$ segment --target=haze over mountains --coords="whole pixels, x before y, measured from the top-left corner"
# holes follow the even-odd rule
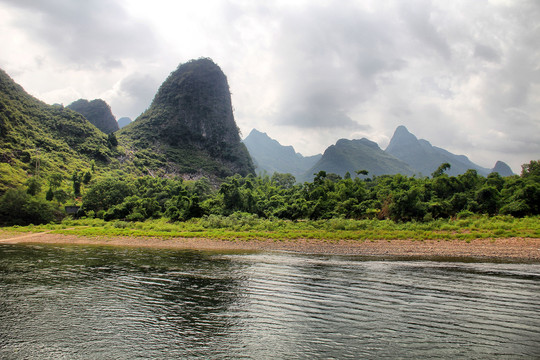
[[[266,134],[254,129],[251,132],[243,141],[254,161],[258,174],[266,173],[271,174],[275,172],[282,173],[289,173],[293,175],[298,179],[302,177],[308,169],[310,169],[323,156],[319,154],[313,156],[305,157],[295,151],[292,146],[284,146],[275,140],[271,138]]]
[[[73,172],[86,171],[95,164],[104,170],[137,175],[168,176],[181,176],[189,179],[205,177],[221,179],[234,174],[248,175],[254,173],[254,162],[259,173],[292,173],[299,182],[313,181],[313,174],[323,171],[356,178],[358,171],[365,170],[370,175],[396,174],[429,176],[444,162],[452,166],[448,172],[452,176],[474,168],[481,176],[492,172],[471,162],[467,157],[456,155],[418,139],[403,126],[397,128],[387,149],[383,150],[374,142],[367,139],[353,140],[341,139],[325,150],[324,154],[305,157],[295,151],[292,146],[282,146],[266,134],[254,129],[245,140],[241,141],[232,110],[231,97],[226,76],[211,59],[197,59],[178,66],[160,87],[150,107],[133,122],[128,119],[119,119],[128,124],[120,129],[108,105],[100,99],[90,101],[81,99],[64,108],[60,105],[48,105],[29,95],[4,72],[0,72],[0,192],[9,187],[19,186],[30,176],[51,174],[58,171],[67,179]],[[513,172],[505,163],[498,162],[493,170],[506,177]],[[105,134],[115,133],[112,139]]]
[[[122,128],[128,125],[132,122],[131,118],[127,117],[122,117],[117,120],[118,126],[120,128]]]
[[[133,122],[116,133],[119,144],[106,135],[117,125],[108,105],[101,100],[79,100],[70,105],[80,113],[60,105],[48,105],[29,95],[4,72],[0,72],[0,193],[8,188],[20,186],[31,176],[43,176],[46,180],[52,173],[60,173],[65,180],[75,172],[88,171],[95,166],[106,172],[129,173],[134,175],[179,176],[190,178],[208,177],[212,179],[221,179],[234,174],[248,175],[253,172],[253,165],[247,149],[241,141],[233,115],[229,89],[226,77],[218,66],[209,59],[199,59],[180,65],[162,85],[149,109]],[[93,120],[94,125],[80,111]]]
[[[343,177],[348,173],[352,177],[360,176],[357,171],[366,170],[370,175],[399,174],[407,175],[430,176],[442,163],[447,163],[451,166],[446,173],[453,176],[465,173],[469,169],[475,170],[481,175],[486,176],[492,172],[498,172],[502,176],[510,176],[514,174],[509,166],[502,161],[498,161],[494,169],[487,169],[473,163],[465,155],[455,155],[444,149],[433,146],[426,140],[418,139],[403,126],[398,126],[388,146],[384,151],[374,142],[367,139],[353,140],[341,139],[335,144],[326,149],[323,155],[306,158],[295,152],[293,146],[283,146],[274,140],[256,130],[252,131],[244,141],[252,156],[258,172],[265,171],[269,173],[277,172],[293,174],[299,182],[312,181],[315,174],[321,171],[338,174]],[[304,159],[316,160],[311,167],[306,168]]]

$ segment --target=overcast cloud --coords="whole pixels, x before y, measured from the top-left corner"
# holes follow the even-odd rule
[[[491,168],[497,160],[507,161],[516,173],[522,164],[540,156],[540,1],[384,1],[346,0],[276,1],[210,0],[202,2],[162,0],[0,0],[0,67],[6,71],[31,94],[47,102],[68,104],[79,98],[102,98],[110,104],[117,118],[125,116],[135,118],[148,107],[158,87],[179,64],[198,57],[212,57],[228,76],[237,122],[245,137],[253,127],[306,155],[320,153],[340,138],[369,138],[385,148],[396,127],[403,124],[414,134],[450,151],[468,156],[473,162]]]

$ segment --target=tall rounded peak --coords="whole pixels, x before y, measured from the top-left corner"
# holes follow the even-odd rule
[[[396,128],[396,129],[386,150],[387,152],[391,153],[395,151],[402,151],[400,150],[403,146],[418,145],[418,140],[415,135],[409,132],[405,126],[401,125]]]
[[[157,152],[164,153],[169,166],[168,171],[174,173],[212,173],[223,177],[234,173],[247,174],[253,172],[252,164],[245,146],[241,142],[238,129],[234,117],[229,87],[226,76],[218,65],[208,58],[201,58],[179,65],[167,78],[160,87],[150,107],[131,124],[120,131],[120,135],[131,139],[135,148],[153,149]]]
[[[179,65],[176,70],[172,72],[160,87],[153,101],[152,105],[163,104],[170,104],[177,105],[181,97],[190,96],[197,97],[204,96],[202,97],[226,95],[230,96],[229,88],[226,76],[218,65],[208,58],[195,59]]]
[[[401,125],[397,127],[394,133],[393,137],[407,137],[414,136],[413,134],[409,132],[407,128],[403,125]]]
[[[497,161],[494,168],[493,167],[492,172],[496,172],[500,175],[504,177],[507,176],[511,176],[515,174],[513,172],[509,165],[502,161]]]

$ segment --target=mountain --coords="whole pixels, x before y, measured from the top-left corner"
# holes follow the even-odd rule
[[[238,173],[242,175],[254,173],[253,165],[247,149],[240,139],[239,132],[234,119],[228,82],[224,72],[210,59],[204,58],[181,64],[163,83],[156,94],[150,107],[133,122],[118,132],[118,140],[128,151],[129,156],[133,156],[136,163],[152,172],[156,171],[174,175],[184,175],[192,177],[203,176],[214,176],[221,178]]]
[[[110,106],[104,101],[100,99],[89,101],[85,99],[80,99],[67,106],[69,108],[81,114],[100,130],[105,133],[108,134],[119,130],[119,126],[113,114],[112,114]]]
[[[370,175],[400,174],[407,175],[412,175],[415,171],[402,161],[383,151],[376,143],[364,138],[359,140],[351,140],[341,139],[335,144],[326,149],[321,159],[303,175],[302,181],[313,181],[313,175],[322,170],[342,176],[349,172],[352,177],[356,176],[356,171],[361,170],[367,170]]]
[[[471,162],[466,156],[453,154],[444,149],[433,146],[428,141],[418,138],[409,132],[405,126],[399,126],[395,131],[393,136],[388,146],[385,151],[390,154],[408,164],[414,169],[414,172],[427,176],[431,175],[442,163],[448,163],[452,166],[446,173],[451,176],[454,176],[465,173],[468,169],[474,169],[481,175],[485,176],[491,172],[491,170],[479,166]]]
[[[497,161],[494,168],[493,167],[492,172],[496,172],[499,173],[500,176],[505,177],[514,175],[514,174],[511,168],[505,163],[501,161]]]
[[[127,117],[123,117],[119,119],[118,118],[117,123],[119,128],[122,128],[128,125],[132,122],[131,118]]]
[[[247,148],[256,166],[257,173],[266,173],[271,174],[275,172],[282,173],[289,173],[293,175],[298,179],[323,156],[319,154],[313,156],[305,157],[295,151],[292,146],[283,146],[277,141],[271,138],[265,133],[253,129],[249,135],[243,141]]]
[[[25,182],[30,175],[45,178],[52,173],[60,173],[65,179],[71,175],[74,170],[80,171],[89,169],[92,160],[104,163],[109,161],[114,154],[108,146],[107,136],[100,131],[80,114],[60,105],[48,105],[26,93],[24,89],[13,81],[4,71],[0,69],[0,194],[8,188],[18,186]]]

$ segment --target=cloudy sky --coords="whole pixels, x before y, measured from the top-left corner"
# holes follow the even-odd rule
[[[33,95],[46,102],[68,104],[80,98],[101,98],[108,102],[117,118],[128,116],[134,119],[149,106],[158,87],[179,64],[194,58],[211,57],[228,76],[237,123],[245,137],[254,127],[305,155],[320,153],[340,138],[369,138],[385,149],[397,125],[405,125],[412,133],[452,152],[466,155],[481,166],[492,167],[496,160],[504,160],[518,173],[522,164],[540,157],[540,1],[500,0],[435,1],[329,0],[208,0],[200,1],[166,0],[0,0],[0,67]]]

